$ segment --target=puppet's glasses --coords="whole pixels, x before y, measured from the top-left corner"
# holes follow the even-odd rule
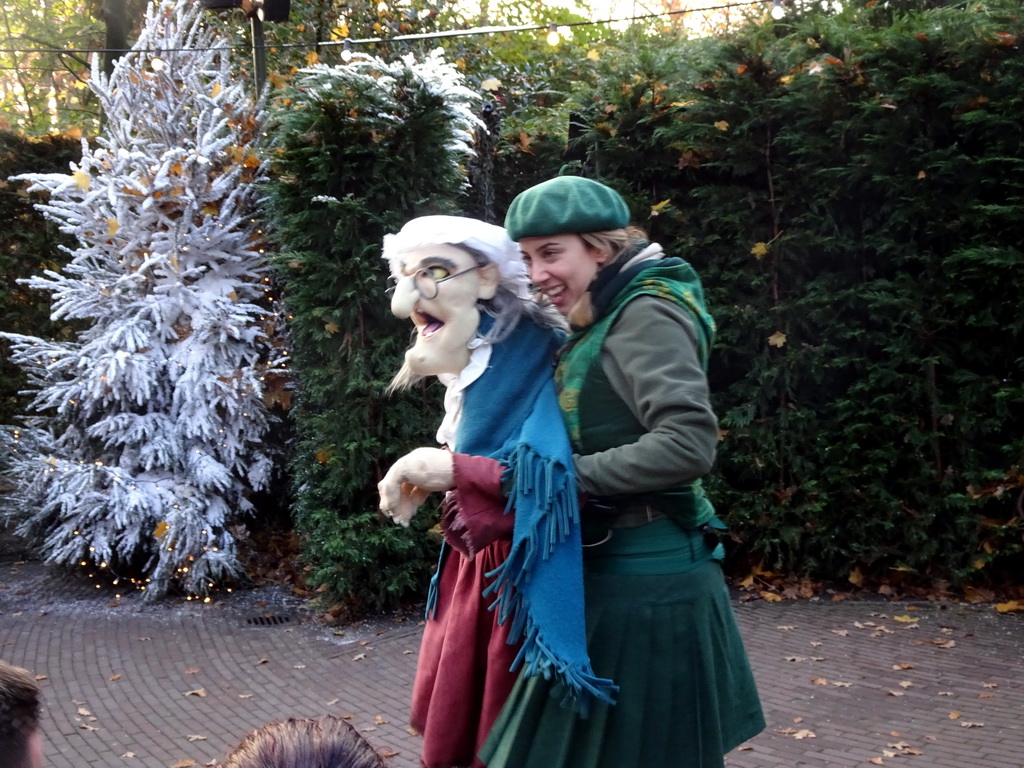
[[[437,297],[439,290],[439,284],[479,269],[479,265],[439,278],[433,277],[429,268],[420,269],[412,275],[413,286],[423,299],[431,300]],[[399,281],[405,278],[397,278],[393,276],[388,278],[388,286],[385,292],[390,299],[394,294]]]

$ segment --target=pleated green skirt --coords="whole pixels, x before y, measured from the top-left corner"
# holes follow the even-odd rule
[[[724,754],[761,731],[765,724],[755,685],[719,565],[699,531],[685,532],[665,519],[637,528],[614,530],[609,541],[585,549],[585,589],[588,650],[596,675],[611,678],[620,686],[616,705],[593,704],[587,719],[561,706],[563,687],[541,677],[519,677],[480,754],[488,768],[722,768]]]

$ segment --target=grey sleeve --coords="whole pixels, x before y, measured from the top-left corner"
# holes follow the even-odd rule
[[[718,438],[718,423],[710,404],[706,376],[700,364],[694,324],[688,312],[669,301],[651,296],[641,296],[630,302],[623,310],[606,337],[602,351],[602,365],[613,389],[647,431],[639,440],[598,453],[574,456],[578,485],[581,491],[599,496],[647,492],[676,486],[704,476],[713,464]]]

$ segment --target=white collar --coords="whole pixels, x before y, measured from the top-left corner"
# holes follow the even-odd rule
[[[457,450],[455,442],[457,426],[461,418],[465,389],[482,375],[488,367],[492,349],[492,344],[477,336],[467,345],[471,351],[469,364],[458,374],[440,374],[436,377],[447,387],[444,397],[445,415],[437,433],[437,441],[441,444],[446,445],[453,451]]]

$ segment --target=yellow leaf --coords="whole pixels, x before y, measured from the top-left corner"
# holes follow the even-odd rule
[[[233,290],[227,294],[227,296],[232,302],[236,302],[238,300],[238,296],[236,292]]]
[[[502,85],[501,81],[497,78],[490,78],[481,82],[481,88],[488,91],[496,91],[500,89]]]
[[[315,51],[309,51],[305,56],[305,60],[308,66],[312,66],[318,63],[319,59],[318,53]]]
[[[987,563],[985,559],[981,558],[976,558],[972,563],[972,567],[978,570],[983,569]]]
[[[73,175],[74,180],[79,189],[84,190],[88,190],[91,185],[91,177],[86,172],[80,171],[76,171]]]
[[[169,528],[169,525],[165,522],[157,522],[153,535],[157,538],[161,538],[165,535]]]
[[[875,765],[883,765],[884,763],[882,758],[880,757],[877,757],[869,759],[869,762]]]
[[[586,58],[592,61],[596,61],[599,60],[600,56],[599,52],[595,49],[590,49],[586,55]]]
[[[455,60],[455,64],[460,71],[466,71],[466,63],[464,59],[460,58]]]
[[[999,613],[1007,613],[1019,611],[1024,611],[1024,603],[1015,600],[1003,603],[998,603],[994,606]]]
[[[758,242],[750,249],[750,253],[760,260],[762,258],[769,252],[769,247],[767,243],[763,242]]]
[[[775,593],[767,591],[762,591],[758,594],[765,600],[769,602],[777,602],[782,600],[781,596]]]
[[[906,615],[901,615],[899,616],[894,616],[893,619],[895,621],[905,623],[913,623],[919,621],[919,618]]]
[[[768,343],[773,346],[781,348],[787,343],[787,337],[784,333],[777,331],[768,338]]]
[[[219,82],[214,84],[211,94],[213,98],[217,98],[222,91],[222,87]]]
[[[959,719],[962,715],[958,712],[953,711],[955,712],[950,712],[948,716],[950,720],[951,719]]]
[[[271,84],[275,88],[284,88],[287,82],[286,78],[276,73],[268,73],[267,78]]]
[[[332,39],[341,39],[343,40],[350,37],[350,30],[347,24],[341,23],[332,30]]]
[[[66,133],[66,135],[69,139],[78,140],[82,138],[82,131],[78,128],[70,128]]]
[[[338,333],[340,330],[339,326],[336,323],[330,322],[324,325],[325,330],[332,334]]]
[[[722,120],[714,123],[715,128],[720,131],[727,131],[731,125],[726,121]]]
[[[116,218],[107,218],[106,221],[108,229],[108,235],[112,236],[116,234],[120,227],[119,223]]]
[[[211,216],[216,216],[219,212],[219,206],[214,203],[208,203],[203,206],[202,211],[205,214]]]
[[[779,82],[783,84],[788,84],[794,79],[794,75],[790,74],[791,75],[786,75],[780,78]]]
[[[861,586],[863,582],[863,575],[859,567],[854,567],[851,571],[848,577],[848,581],[856,586]]]
[[[811,680],[813,685],[825,686],[828,682],[826,678],[822,677],[816,677]]]
[[[670,199],[666,199],[652,206],[650,216],[654,217],[659,215],[662,210],[670,201]]]

